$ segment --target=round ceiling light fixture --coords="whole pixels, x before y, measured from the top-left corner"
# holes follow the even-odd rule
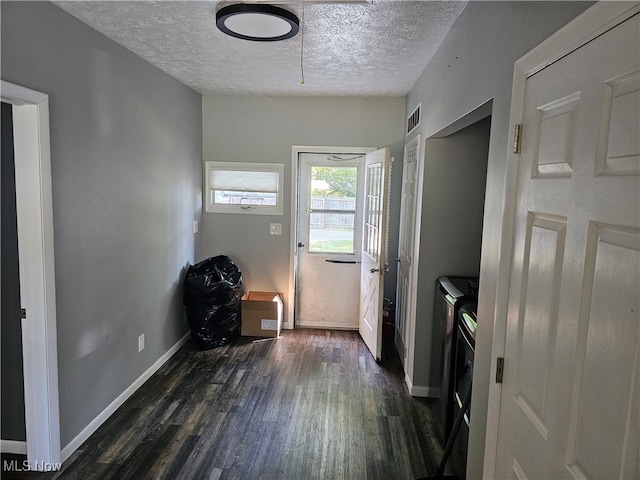
[[[216,15],[216,24],[219,30],[228,35],[241,39],[264,42],[284,40],[295,36],[299,30],[299,18],[291,12],[282,8],[265,4],[235,4],[220,9]]]

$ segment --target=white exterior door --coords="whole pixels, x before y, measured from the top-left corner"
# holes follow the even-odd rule
[[[420,135],[416,135],[405,147],[404,152],[400,220],[399,243],[397,263],[396,313],[397,327],[401,344],[399,349],[405,368],[408,349],[408,341],[412,333],[411,324],[415,310],[415,296],[413,292],[415,284],[415,270],[413,266],[413,256],[416,220],[416,197],[417,177],[420,147]]]
[[[304,153],[299,156],[297,259],[295,318],[296,326],[305,327],[347,329],[357,330],[360,292],[360,262],[362,239],[362,203],[364,183],[363,175],[365,154],[338,154]]]
[[[522,133],[513,254],[506,333],[504,383],[502,388],[496,464],[497,478],[540,479],[640,479],[640,120],[640,26],[637,11],[635,15],[609,31],[597,30],[589,42],[525,79]]]
[[[366,155],[364,221],[361,272],[361,283],[359,332],[371,353],[377,361],[381,359],[382,339],[382,317],[384,274],[387,267],[387,240],[389,185],[391,164],[390,149],[386,147]]]

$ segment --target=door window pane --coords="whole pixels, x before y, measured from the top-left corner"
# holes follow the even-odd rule
[[[364,243],[365,251],[374,261],[378,261],[380,243],[379,234],[381,215],[381,200],[380,196],[381,190],[381,186],[382,164],[372,164],[367,167],[367,181],[366,204],[366,223],[364,231],[365,239]]]
[[[354,225],[355,213],[350,214],[344,213],[337,214],[333,213],[311,213],[310,218],[309,247],[308,251],[311,253],[341,253],[354,254]]]
[[[357,167],[312,166],[311,171],[311,184],[308,253],[337,253],[354,254],[357,176]]]

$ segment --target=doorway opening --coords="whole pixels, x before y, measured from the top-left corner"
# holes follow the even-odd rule
[[[400,353],[406,375],[406,382],[411,395],[423,397],[440,397],[441,346],[439,326],[434,322],[434,287],[438,278],[444,275],[475,277],[479,275],[489,139],[491,123],[492,101],[491,99],[468,114],[426,139],[422,145],[416,144],[415,137],[407,141],[406,151],[415,151],[415,178],[403,181],[403,187],[411,188],[411,192],[403,191],[403,209],[413,211],[414,223],[403,222],[416,231],[401,231],[400,235],[410,247],[410,252],[401,252],[400,267],[408,269],[397,276],[400,280],[409,278],[405,285],[398,286],[397,291],[404,296],[396,300],[400,308],[395,310],[399,316],[396,326],[396,348]],[[402,266],[402,258],[408,260]],[[419,314],[422,321],[416,321]]]
[[[341,329],[357,329],[376,361],[381,358],[384,277],[388,269],[388,236],[391,165],[391,151],[388,146],[380,149],[361,147],[292,147],[292,190],[291,261],[289,303],[285,328],[303,327]]]
[[[318,328],[345,329],[357,329],[360,291],[360,260],[362,244],[362,222],[364,177],[363,172],[365,153],[301,153],[298,158],[298,209],[296,218],[297,257],[295,305],[294,316],[296,326]]]
[[[53,222],[49,126],[49,95],[2,81],[2,101],[13,106],[16,203],[20,289],[21,316],[26,318],[22,325],[22,339],[24,374],[26,445],[27,460],[37,469],[43,469],[46,464],[61,462],[58,389]],[[6,444],[2,442],[3,451]]]
[[[429,282],[433,297],[429,311],[433,312],[431,326],[431,347],[429,380],[430,396],[439,397],[440,421],[445,441],[451,434],[449,428],[463,404],[462,400],[470,388],[474,365],[475,325],[483,320],[477,320],[477,290],[480,268],[489,146],[492,116],[488,115],[467,125],[459,125],[452,133],[446,132],[446,136],[427,140],[425,150],[431,164],[430,169],[432,175],[436,174],[448,184],[449,192],[440,191],[438,195],[441,202],[442,212],[435,213],[439,219],[435,233],[431,232],[431,241],[439,245],[437,259],[429,260]],[[456,437],[450,463],[453,472],[463,480],[466,476],[466,456],[471,415],[467,405],[461,427]],[[438,274],[452,280],[462,278],[469,279],[457,285],[469,285],[463,296],[447,291],[446,306],[435,301],[443,292],[437,284]],[[473,319],[471,328],[463,329],[468,318]],[[448,316],[449,304],[453,310],[452,318]],[[487,110],[479,110],[476,114],[484,114]]]
[[[22,339],[20,313],[20,286],[18,256],[17,218],[15,192],[13,125],[12,105],[2,102],[2,120],[0,124],[2,128],[2,186],[1,190],[2,194],[2,227],[1,286],[2,294],[1,337],[2,395],[0,403],[2,412],[1,425],[2,429],[3,453],[26,454],[26,439]]]

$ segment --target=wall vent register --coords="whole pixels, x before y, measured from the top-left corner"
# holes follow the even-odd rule
[[[421,104],[419,104],[413,112],[409,116],[407,119],[407,134],[412,133],[420,124],[420,116]]]

